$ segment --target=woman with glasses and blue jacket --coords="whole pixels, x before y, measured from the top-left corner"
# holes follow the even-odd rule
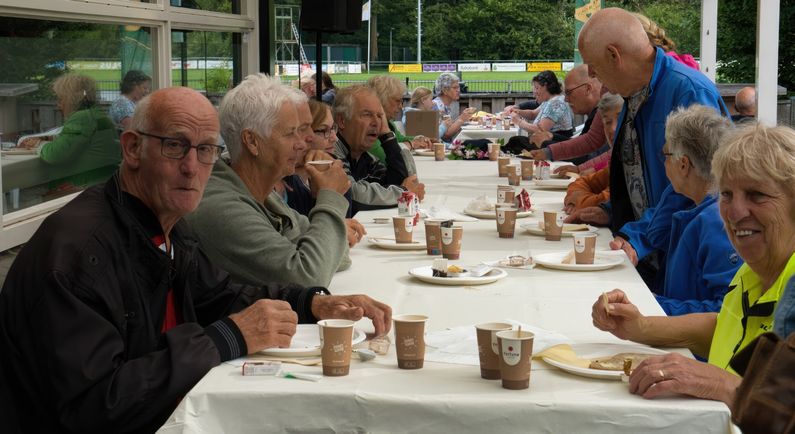
[[[714,155],[711,172],[718,188],[720,216],[731,243],[744,262],[731,281],[719,313],[695,313],[672,317],[643,315],[622,290],[616,289],[597,300],[592,309],[593,324],[599,329],[611,332],[618,337],[649,345],[665,347],[686,347],[699,356],[708,358],[706,363],[675,353],[647,358],[630,375],[630,392],[649,398],[678,394],[722,401],[731,406],[741,379],[729,365],[730,358],[764,332],[773,330],[774,311],[787,283],[795,273],[795,131],[786,127],[770,127],[752,124],[731,132]]]

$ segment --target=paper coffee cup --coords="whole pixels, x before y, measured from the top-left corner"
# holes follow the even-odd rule
[[[323,370],[323,375],[330,376],[344,376],[349,374],[350,362],[352,347],[352,340],[354,321],[338,319],[319,320],[318,322],[321,346],[321,354]]]
[[[488,146],[488,150],[489,160],[492,161],[496,161],[499,156],[500,150],[500,144],[498,143],[489,143]]]
[[[463,227],[459,226],[454,226],[449,228],[441,227],[441,236],[442,246],[441,246],[443,258],[450,259],[459,259],[462,243]]]
[[[433,146],[435,161],[443,161],[445,158],[445,145],[442,143],[434,143]]]
[[[573,241],[574,239],[575,264],[593,264],[594,260],[596,243],[596,234],[590,233],[585,234],[574,234]]]
[[[516,220],[518,210],[516,208],[500,207],[499,206],[495,209],[498,234],[500,238],[513,238],[514,236]]]
[[[519,186],[521,178],[521,166],[514,164],[505,165],[505,169],[507,173],[508,180],[508,184],[514,186]]]
[[[504,167],[511,163],[510,162],[510,157],[498,157],[497,159],[498,169],[498,173],[499,177],[507,177],[508,175],[507,169]]]
[[[476,325],[477,340],[480,363],[481,377],[485,379],[500,379],[500,354],[498,342],[496,335],[497,331],[511,330],[512,324],[495,322],[496,323],[487,323]]]
[[[521,180],[533,180],[533,160],[522,160],[520,164],[521,164]]]
[[[500,367],[502,383],[502,387],[507,389],[516,390],[527,389],[529,385],[534,334],[526,331],[509,330],[507,331],[498,331],[496,335],[498,339],[498,347],[500,351]]]
[[[497,197],[497,204],[507,203],[509,204],[513,204],[515,195],[515,189],[511,186],[504,186],[500,185],[502,186],[498,186]]]
[[[317,169],[318,171],[323,172],[329,169],[333,163],[333,160],[312,160],[314,161],[309,161],[304,164],[309,165],[311,165]]]
[[[549,241],[560,241],[563,227],[564,214],[554,211],[544,211],[544,225],[545,239]]]
[[[392,218],[393,222],[393,226],[394,230],[396,243],[412,243],[413,225],[413,217],[408,217],[396,216]]]
[[[397,355],[398,367],[402,369],[421,369],[424,363],[425,347],[424,334],[425,324],[429,317],[422,315],[398,315],[393,318],[395,333],[395,343]]]
[[[441,229],[440,225],[443,220],[439,219],[439,220],[426,219],[425,222],[426,249],[428,255],[439,255],[442,253],[441,248],[442,247],[441,240]]]

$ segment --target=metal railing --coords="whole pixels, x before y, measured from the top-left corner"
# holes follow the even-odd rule
[[[464,80],[462,83],[462,93],[532,93],[533,89],[532,80]],[[434,80],[408,80],[407,85],[408,92],[411,93],[416,87],[423,86],[433,90],[435,82]],[[336,80],[335,83],[338,87],[343,87],[355,84],[364,84],[367,80]],[[284,80],[288,84],[291,80]]]

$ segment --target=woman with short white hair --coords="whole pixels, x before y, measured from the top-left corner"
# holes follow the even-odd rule
[[[344,194],[351,186],[339,162],[335,162],[323,173],[310,165],[306,166],[312,191],[317,197],[316,204],[307,218],[289,207],[273,189],[283,178],[294,173],[296,160],[307,144],[299,133],[298,105],[307,105],[307,97],[297,90],[281,84],[277,79],[261,74],[248,77],[223,98],[219,111],[222,135],[229,149],[230,161],[219,160],[214,167],[199,208],[185,219],[194,227],[203,251],[216,264],[238,280],[250,284],[261,285],[269,282],[294,283],[309,286],[327,287],[334,273],[349,266],[347,232],[345,218],[349,203]]]
[[[445,72],[440,74],[435,83],[435,90],[437,97],[433,99],[434,108],[446,116],[447,127],[442,140],[449,142],[461,131],[461,127],[468,121],[469,121],[476,111],[475,108],[469,107],[460,113],[455,120],[449,121],[451,114],[450,105],[460,99],[460,79],[454,74]]]

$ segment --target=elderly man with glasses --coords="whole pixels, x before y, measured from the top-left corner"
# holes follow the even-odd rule
[[[566,140],[554,142],[553,133],[543,131],[532,135],[532,141],[538,146],[547,146],[530,152],[535,160],[568,160],[578,164],[583,163],[588,158],[580,158],[600,150],[600,155],[605,155],[609,162],[609,153],[603,154],[610,148],[606,146],[603,123],[601,117],[597,110],[597,106],[603,92],[602,83],[597,79],[588,76],[588,66],[583,64],[575,67],[569,72],[564,80],[565,92],[565,98],[575,114],[588,116],[579,136]],[[563,166],[567,168],[566,172],[579,172],[578,166]]]
[[[138,104],[129,130],[121,134],[122,166],[104,186],[91,187],[44,221],[13,263],[0,294],[0,393],[3,406],[3,428],[8,432],[154,432],[167,418],[182,397],[211,369],[219,363],[269,348],[289,346],[298,322],[313,322],[325,318],[359,319],[363,314],[373,317],[377,335],[389,330],[391,310],[365,296],[315,296],[326,289],[271,285],[249,286],[233,283],[229,275],[210,264],[199,251],[181,219],[196,208],[221,148],[217,147],[219,124],[215,110],[202,94],[187,88],[173,88],[156,91]]]

